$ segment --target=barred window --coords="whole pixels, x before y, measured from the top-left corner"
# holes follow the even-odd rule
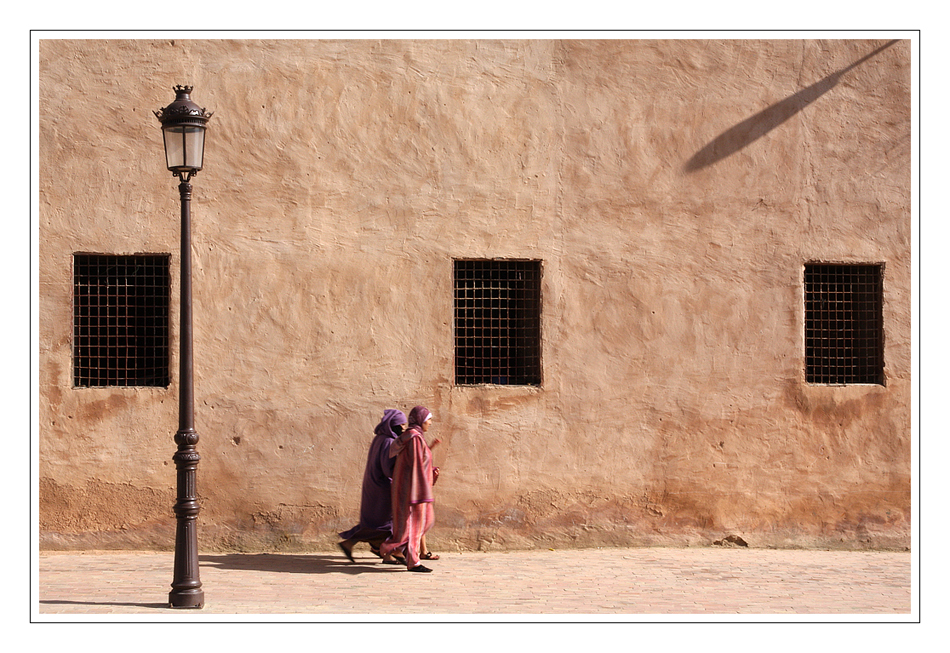
[[[455,369],[456,384],[541,385],[541,262],[528,260],[455,260],[454,265]]]
[[[74,302],[73,347],[74,385],[78,387],[113,386],[169,386],[169,297],[170,293],[169,254],[118,255],[74,254]]]
[[[806,380],[810,383],[823,384],[884,384],[883,327],[883,297],[882,264],[807,264],[804,271]]]

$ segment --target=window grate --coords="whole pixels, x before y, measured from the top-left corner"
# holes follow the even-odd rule
[[[169,386],[169,376],[169,255],[118,255],[74,254],[74,317],[73,340],[74,385],[78,387],[117,386]]]
[[[807,264],[804,273],[805,295],[805,337],[806,379],[809,383],[828,384],[884,384],[883,363],[883,297],[882,266],[877,264]]]
[[[455,260],[454,265],[454,291],[456,384],[541,385],[541,262],[520,260]]]

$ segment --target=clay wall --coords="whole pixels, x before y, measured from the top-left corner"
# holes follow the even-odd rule
[[[171,547],[174,533],[174,433],[178,424],[177,346],[172,346],[172,383],[166,388],[75,388],[72,376],[72,257],[75,252],[171,254],[173,343],[178,341],[178,182],[165,170],[160,127],[152,112],[174,100],[174,84],[194,84],[193,100],[212,111],[204,169],[194,180],[193,221],[196,404],[200,540],[202,548],[312,548],[333,545],[335,533],[356,523],[366,449],[383,408],[425,404],[435,413],[436,463],[442,467],[432,547],[469,549],[603,545],[706,544],[734,534],[754,546],[903,547],[911,541],[911,58],[909,42],[790,40],[51,40],[39,47],[40,390],[38,479],[42,547]],[[538,387],[456,385],[454,381],[452,261],[469,258],[531,258],[542,262],[542,385]],[[802,266],[813,261],[884,263],[885,385],[823,386],[804,382]]]

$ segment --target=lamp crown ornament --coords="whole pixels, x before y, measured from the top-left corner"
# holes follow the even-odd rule
[[[191,100],[190,96],[193,86],[187,85],[176,85],[174,89],[176,93],[176,100],[168,106],[153,112],[164,125],[167,122],[176,122],[181,119],[191,117],[196,118],[202,121],[206,121],[214,114],[206,109],[198,105]]]

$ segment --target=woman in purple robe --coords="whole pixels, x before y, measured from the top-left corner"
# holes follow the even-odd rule
[[[407,426],[407,418],[403,412],[393,409],[386,409],[382,419],[375,429],[375,436],[370,446],[363,478],[359,523],[347,531],[338,534],[343,540],[338,545],[349,560],[355,562],[352,553],[353,547],[359,542],[368,542],[374,554],[384,558],[384,563],[396,562],[392,556],[380,556],[379,547],[392,533],[392,510],[391,487],[395,459],[390,456],[390,447]]]

